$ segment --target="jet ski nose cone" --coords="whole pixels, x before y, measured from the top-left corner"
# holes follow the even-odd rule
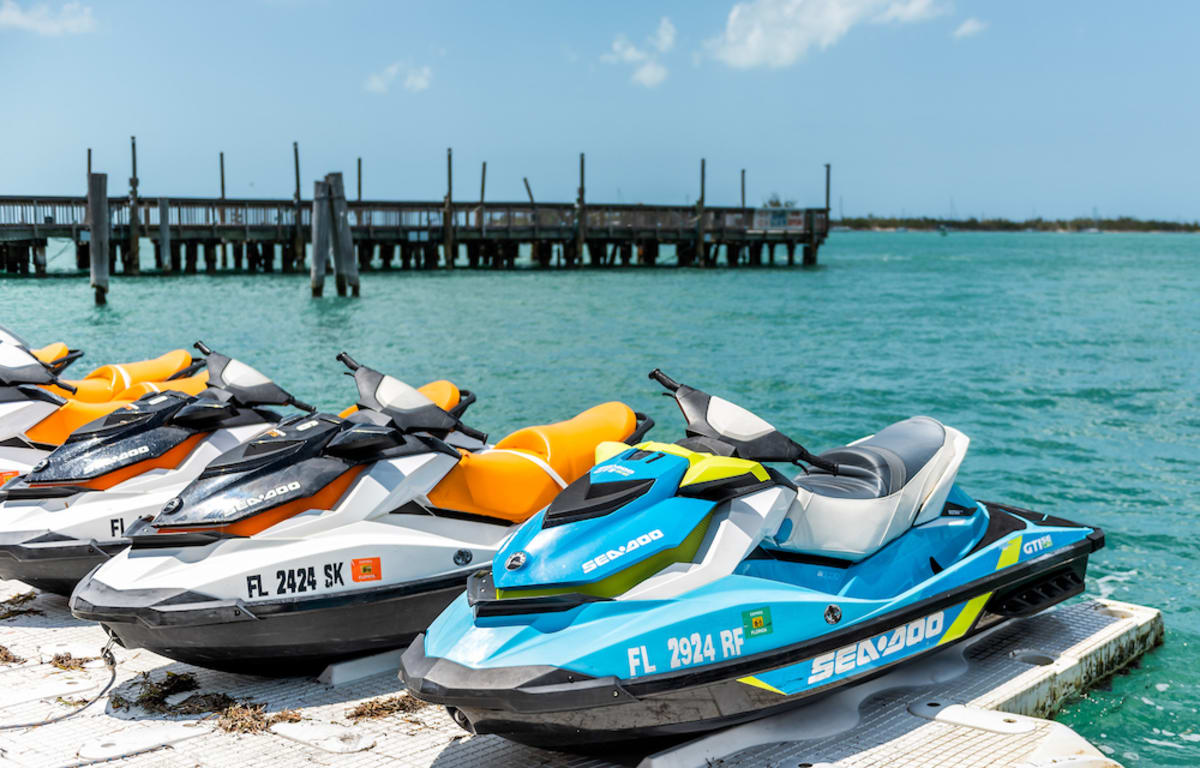
[[[505,564],[505,568],[510,571],[515,571],[520,569],[527,563],[527,554],[521,550],[510,555],[507,559]]]

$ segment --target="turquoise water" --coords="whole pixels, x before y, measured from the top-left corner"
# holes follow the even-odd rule
[[[656,436],[674,440],[681,425],[671,405],[644,376],[656,365],[684,382],[733,397],[816,451],[844,443],[912,414],[927,413],[968,433],[973,442],[959,479],[970,492],[1102,526],[1109,545],[1092,559],[1087,592],[1158,607],[1166,613],[1167,641],[1135,670],[1069,707],[1059,718],[1128,765],[1200,765],[1200,498],[1200,237],[1185,235],[1127,235],[839,233],[822,250],[819,270],[608,270],[604,271],[364,275],[362,299],[309,299],[306,277],[276,275],[115,278],[108,308],[95,309],[85,279],[0,280],[0,321],[38,344],[60,339],[89,352],[78,367],[146,355],[201,339],[260,368],[302,398],[332,409],[352,403],[355,391],[332,356],[343,348],[363,362],[416,383],[445,376],[480,394],[469,421],[497,436],[524,423],[558,419],[602,400],[620,398],[657,419]]]

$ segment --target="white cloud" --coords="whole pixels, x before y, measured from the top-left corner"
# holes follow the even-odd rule
[[[431,68],[426,65],[409,70],[405,76],[403,87],[410,92],[419,92],[425,90],[430,86],[433,74]]]
[[[837,42],[855,26],[864,23],[912,23],[926,20],[946,12],[947,7],[936,0],[748,0],[734,4],[729,14],[723,34],[707,43],[710,53],[719,60],[735,68],[785,67],[797,62],[811,47],[828,48]]]
[[[631,81],[644,87],[653,88],[661,84],[668,76],[668,69],[660,62],[660,56],[670,51],[674,46],[676,39],[676,29],[668,17],[662,17],[653,35],[647,39],[647,48],[638,47],[623,34],[618,34],[614,39],[609,51],[601,55],[602,60],[609,63],[619,63],[635,65],[631,77]]]
[[[388,92],[392,84],[400,74],[405,74],[401,85],[410,92],[418,92],[426,89],[430,86],[433,74],[430,66],[411,67],[401,62],[395,62],[378,72],[369,74],[364,82],[364,89],[369,92],[382,94]]]
[[[939,4],[934,0],[900,0],[892,3],[872,20],[878,23],[896,22],[901,23],[909,23],[931,19],[946,12],[947,8]]]
[[[644,61],[648,58],[648,54],[631,43],[625,35],[619,33],[614,39],[609,52],[602,55],[600,59],[612,63],[616,62],[633,63]]]
[[[952,35],[955,39],[961,39],[974,36],[984,31],[988,27],[988,23],[972,17],[962,22],[953,32]]]
[[[13,0],[0,0],[0,29],[14,29],[26,31],[45,36],[56,36],[87,33],[95,29],[96,25],[91,8],[78,2],[67,2],[55,14],[47,3],[39,3],[23,8]]]
[[[667,16],[663,17],[660,21],[659,25],[652,40],[652,44],[659,52],[664,53],[668,52],[674,45],[676,37],[676,29]]]
[[[652,60],[647,61],[638,67],[634,72],[632,76],[633,81],[647,88],[652,88],[662,83],[667,78],[668,70],[656,60]]]

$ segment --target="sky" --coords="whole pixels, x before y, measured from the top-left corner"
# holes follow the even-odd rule
[[[363,158],[363,197],[370,199],[440,199],[446,192],[446,148],[454,147],[454,199],[478,200],[481,162],[488,162],[487,199],[524,200],[523,176],[541,201],[571,201],[577,192],[579,152],[587,156],[587,199],[599,202],[690,203],[699,195],[699,162],[706,157],[708,203],[739,205],[739,172],[747,170],[747,204],[759,205],[773,192],[804,205],[823,205],[824,162],[833,164],[833,215],[1116,216],[1193,220],[1200,218],[1200,105],[1195,78],[1200,74],[1200,3],[1013,0],[688,0],[684,2],[355,2],[351,0],[125,1],[0,0],[0,194],[84,194],[87,147],[114,195],[128,191],[130,135],[137,135],[140,190],[144,196],[218,194],[218,152],[225,152],[228,197],[290,197],[293,191],[292,141],[299,142],[304,195],[327,172],[341,170],[353,191],[356,158]]]

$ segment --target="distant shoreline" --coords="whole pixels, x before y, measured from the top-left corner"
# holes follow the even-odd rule
[[[867,216],[869,217],[848,217],[838,220],[830,219],[831,230],[870,231],[935,231],[1020,232],[1024,231],[1039,232],[1180,233],[1200,233],[1200,221],[1184,222],[1157,220],[1142,220],[1129,217],[1092,219],[1087,218],[1047,220],[1042,218],[1024,220],[992,219],[951,219]]]

